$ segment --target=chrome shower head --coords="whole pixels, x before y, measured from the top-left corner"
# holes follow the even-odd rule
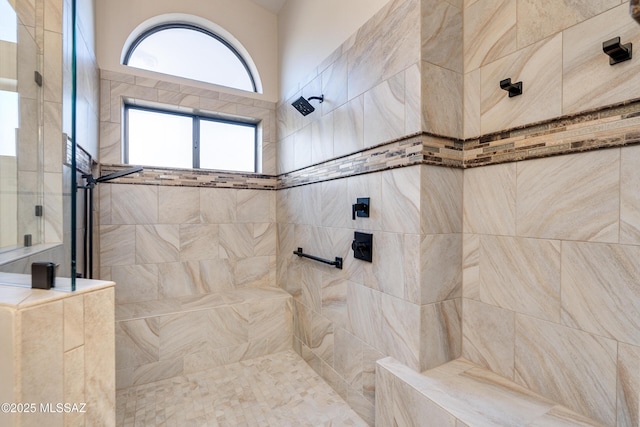
[[[303,97],[302,96],[292,103],[292,107],[293,105],[304,117],[316,110],[309,102],[311,100],[319,100],[320,103],[322,103],[324,99],[324,94],[319,97],[310,97],[308,100]]]

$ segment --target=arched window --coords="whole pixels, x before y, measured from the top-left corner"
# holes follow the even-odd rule
[[[131,43],[122,63],[129,66],[243,90],[257,92],[254,78],[245,60],[233,46],[221,37],[206,29],[193,24],[177,23],[169,23],[156,26],[142,33]]]

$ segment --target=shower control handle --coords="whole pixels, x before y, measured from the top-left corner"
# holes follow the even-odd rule
[[[356,216],[361,217],[369,217],[369,198],[357,198],[357,203],[352,205],[352,220],[356,220]]]

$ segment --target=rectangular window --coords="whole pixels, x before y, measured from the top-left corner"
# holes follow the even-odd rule
[[[125,109],[126,130],[125,163],[145,166],[212,169],[245,172],[257,172],[256,153],[257,145],[255,124],[225,120],[191,114],[177,113],[127,105]]]

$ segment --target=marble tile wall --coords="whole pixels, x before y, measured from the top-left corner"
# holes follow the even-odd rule
[[[0,421],[5,425],[22,425],[26,426],[49,425],[54,426],[115,424],[115,348],[113,315],[114,311],[114,297],[113,284],[94,291],[82,292],[65,298],[17,309],[2,308],[1,314],[3,320],[2,337],[5,365],[13,365],[13,374],[10,378],[4,377],[3,385],[14,385],[2,388],[11,390],[12,394],[3,396],[6,402],[36,403],[38,410],[33,413],[0,413]],[[47,412],[40,409],[40,403],[47,404],[67,403],[80,405],[85,404],[83,412]],[[19,363],[6,363],[12,360]]]
[[[463,313],[463,356],[509,379],[606,425],[638,425],[636,413],[638,371],[630,367],[639,347],[640,327],[634,315],[640,300],[636,285],[640,277],[637,264],[638,239],[635,234],[638,175],[635,171],[640,148],[633,146],[470,169],[464,172]]]
[[[116,281],[115,300],[120,314],[116,323],[118,388],[121,388],[209,368],[212,363],[223,364],[270,353],[291,347],[291,311],[288,294],[280,290],[272,290],[276,295],[263,294],[265,305],[258,298],[247,302],[243,292],[247,291],[262,295],[257,288],[274,288],[276,284],[276,197],[274,191],[248,189],[116,184],[102,183],[99,187],[99,219],[100,277]],[[221,297],[228,290],[231,296]]]
[[[600,0],[582,4],[551,0],[542,3],[532,0],[480,0],[465,3],[463,36],[464,40],[464,138],[470,138],[552,118],[581,112],[638,98],[634,60],[610,66],[608,58],[602,51],[602,42],[620,36],[623,43],[640,41],[640,29],[629,13],[629,2],[617,0]],[[523,82],[523,95],[509,98],[498,83],[505,78]]]
[[[462,260],[462,170],[420,165],[398,169],[283,189],[277,191],[278,239],[278,285],[294,296],[294,347],[308,363],[344,397],[364,419],[373,422],[375,394],[375,361],[388,354],[420,371],[459,357],[461,350],[461,313],[462,279],[460,267]],[[355,230],[374,234],[373,264],[354,259],[350,246]],[[343,257],[343,270],[296,257],[292,252],[301,246],[305,252],[325,258]],[[371,197],[370,217],[351,219],[351,206],[358,197]]]

